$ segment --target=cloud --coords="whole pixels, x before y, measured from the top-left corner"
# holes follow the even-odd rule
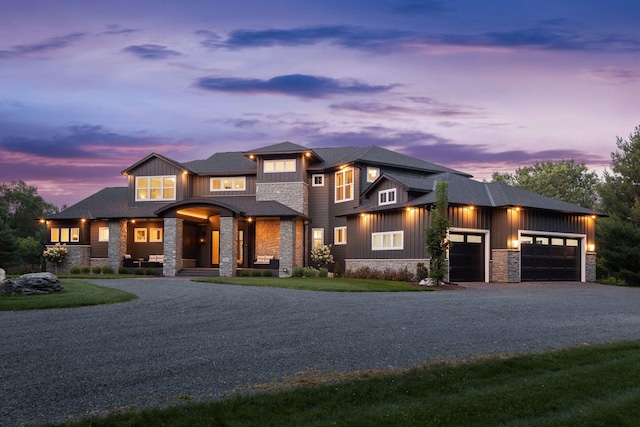
[[[374,115],[386,117],[398,115],[406,116],[411,115],[424,117],[428,116],[433,117],[478,117],[481,115],[478,109],[437,102],[429,98],[424,98],[431,100],[428,107],[418,107],[420,108],[400,106],[377,102],[347,102],[329,105],[329,108],[335,111],[348,111],[370,115]]]
[[[423,51],[438,48],[464,48],[470,50],[503,49],[518,50],[529,49],[559,51],[640,51],[640,40],[618,34],[591,34],[581,30],[576,30],[563,20],[542,22],[531,28],[519,28],[503,31],[491,31],[472,34],[438,33],[377,29],[341,25],[296,27],[289,29],[277,29],[255,30],[240,29],[230,32],[226,39],[205,29],[195,33],[205,39],[200,43],[207,48],[223,48],[232,50],[278,46],[302,46],[326,43],[346,48],[383,53],[402,51]],[[423,7],[428,8],[428,3]]]
[[[15,45],[8,50],[0,50],[0,59],[7,59],[35,54],[39,54],[46,53],[64,48],[85,37],[88,34],[79,32],[75,32],[62,36],[50,38],[40,42],[22,45]]]
[[[145,44],[143,45],[135,45],[129,46],[123,49],[124,52],[131,53],[140,58],[148,60],[152,60],[165,59],[170,57],[181,56],[181,53],[176,51],[170,50],[165,46],[153,44]]]
[[[198,79],[196,84],[199,88],[215,92],[224,92],[256,95],[261,94],[276,94],[310,99],[319,98],[324,98],[336,95],[373,94],[389,91],[398,85],[382,85],[374,86],[352,79],[345,79],[341,80],[324,77],[299,74],[279,76],[266,80],[243,78],[215,77],[207,77]]]
[[[587,72],[591,77],[609,84],[625,84],[640,81],[640,71],[636,70],[612,67],[604,67],[606,68],[592,69]]]
[[[121,26],[117,24],[112,24],[107,26],[107,30],[98,34],[99,35],[114,35],[129,34],[134,33],[139,31],[141,30],[135,29],[131,29],[121,28]]]

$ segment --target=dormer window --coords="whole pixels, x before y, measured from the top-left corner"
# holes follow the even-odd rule
[[[396,202],[396,189],[395,188],[391,189],[378,191],[378,204],[380,205],[384,205],[395,204]]]
[[[379,177],[380,173],[380,172],[379,168],[369,167],[367,167],[367,182],[373,182]]]
[[[271,173],[292,172],[296,172],[296,159],[280,159],[278,160],[264,160],[264,164],[263,168],[265,173]]]
[[[175,174],[170,176],[138,176],[135,181],[136,201],[151,201],[174,200],[176,199],[176,178]]]

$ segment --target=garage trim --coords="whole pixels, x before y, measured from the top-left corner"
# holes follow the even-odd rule
[[[518,230],[518,250],[520,253],[520,268],[522,268],[522,260],[521,241],[522,235],[531,235],[546,236],[568,238],[578,239],[581,241],[580,250],[580,258],[581,262],[580,269],[580,282],[586,282],[586,242],[587,238],[586,234],[564,233],[543,231],[523,230]]]
[[[484,261],[485,265],[484,272],[485,280],[484,278],[485,283],[489,283],[490,279],[490,238],[490,230],[486,229],[463,228],[449,227],[447,234],[447,238],[449,238],[449,233],[465,233],[480,234],[484,234]],[[449,259],[449,254],[447,250],[447,259]]]

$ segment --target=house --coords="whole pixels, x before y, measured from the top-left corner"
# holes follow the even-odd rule
[[[154,152],[122,171],[128,182],[127,187],[107,188],[46,219],[50,244],[65,243],[70,251],[61,268],[68,269],[73,265],[109,265],[116,270],[125,263],[142,267],[151,262],[169,277],[187,268],[215,269],[222,276],[235,276],[239,269],[272,268],[281,276],[290,276],[294,267],[310,265],[310,251],[314,246],[330,244],[339,270],[354,270],[364,266],[376,269],[405,268],[414,271],[418,262],[429,262],[424,243],[424,228],[430,224],[430,210],[435,202],[435,183],[448,181],[450,231],[449,280],[453,282],[471,281],[502,282],[570,280],[591,281],[595,279],[595,223],[598,215],[588,209],[502,184],[476,182],[468,174],[378,147],[307,148],[287,141],[249,151],[217,153],[206,159],[181,163]]]

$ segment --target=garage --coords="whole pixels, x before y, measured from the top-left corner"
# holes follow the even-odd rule
[[[449,236],[449,240],[451,244],[449,251],[449,262],[450,266],[449,273],[449,282],[485,282],[485,234],[473,233],[452,232]]]
[[[528,235],[522,235],[520,240],[521,244],[521,281],[580,281],[581,266],[580,261],[580,239],[560,236]]]

